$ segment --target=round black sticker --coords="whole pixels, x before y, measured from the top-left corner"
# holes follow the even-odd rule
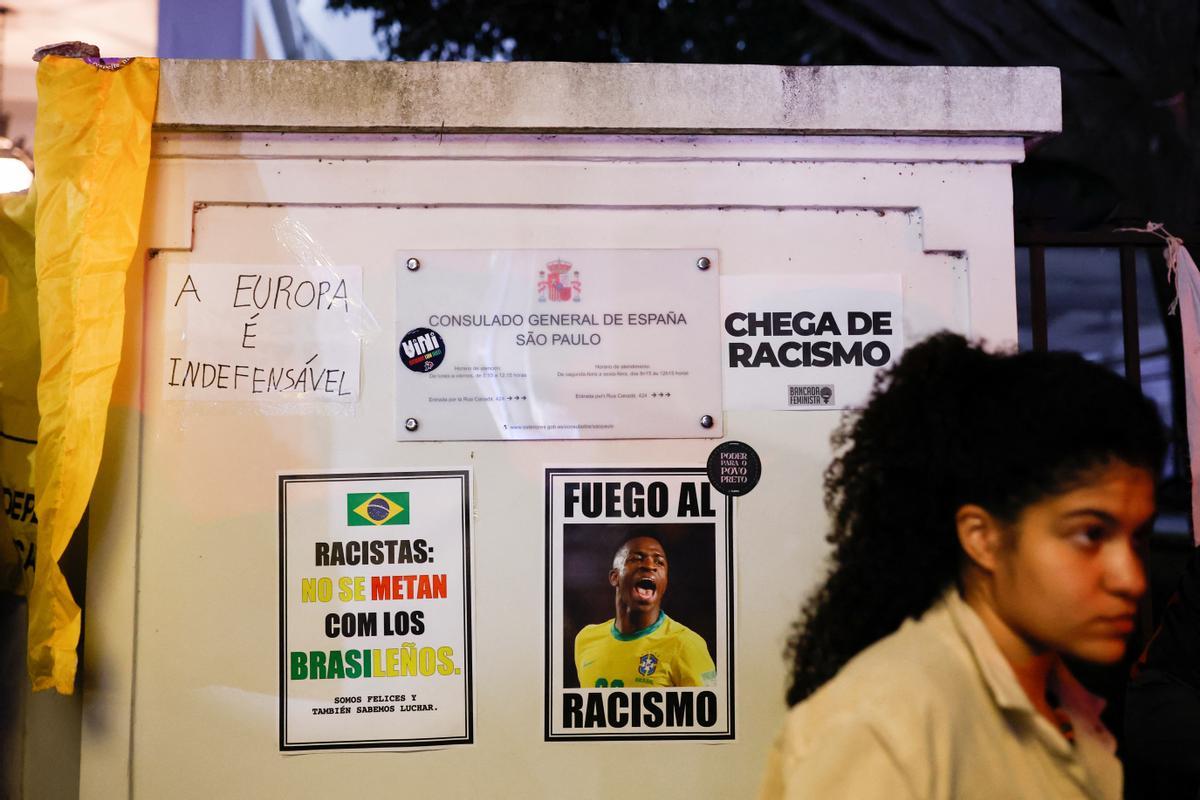
[[[401,339],[399,353],[402,362],[409,370],[420,373],[426,373],[435,370],[442,362],[445,356],[445,342],[438,333],[428,328],[420,327],[408,331]]]
[[[711,484],[721,493],[730,496],[739,496],[747,494],[755,488],[761,476],[761,461],[755,450],[746,443],[739,441],[726,441],[714,448],[707,461],[707,475]]]

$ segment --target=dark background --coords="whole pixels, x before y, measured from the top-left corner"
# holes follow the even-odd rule
[[[614,556],[623,539],[633,531],[643,531],[661,538],[668,560],[668,585],[661,607],[668,616],[690,628],[704,639],[711,655],[716,656],[716,526],[712,523],[626,524],[563,524],[563,637],[562,648],[564,688],[581,688],[573,660],[575,635],[586,625],[603,622],[615,617],[614,590],[607,581]]]
[[[1182,236],[1200,228],[1200,103],[1193,102],[1200,76],[1200,4],[1195,0],[656,0],[611,0],[602,4],[560,0],[326,0],[329,9],[365,9],[373,13],[377,38],[393,60],[532,60],[582,62],[660,62],[795,65],[805,66],[851,64],[974,66],[1057,66],[1062,71],[1063,133],[1027,141],[1027,162],[1014,166],[1015,215],[1018,225],[1073,231],[1155,219]]]

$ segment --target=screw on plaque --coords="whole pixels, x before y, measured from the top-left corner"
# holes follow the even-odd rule
[[[708,429],[713,427],[714,423],[714,418],[710,415],[705,414],[700,419],[700,424],[702,428]]]
[[[419,259],[413,257],[409,257],[406,262],[406,268],[410,271],[417,271],[421,265]]]
[[[709,269],[711,265],[710,258],[702,256],[697,260],[696,265],[699,270],[703,271]]]
[[[406,419],[405,424],[405,429],[410,432],[413,432],[417,430],[419,426],[419,423],[417,419],[411,417]]]

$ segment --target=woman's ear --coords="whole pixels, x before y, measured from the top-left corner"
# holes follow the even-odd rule
[[[993,572],[996,568],[998,553],[1002,543],[1002,530],[998,521],[986,510],[978,505],[968,504],[959,508],[956,514],[956,528],[960,545],[971,562],[988,573]]]

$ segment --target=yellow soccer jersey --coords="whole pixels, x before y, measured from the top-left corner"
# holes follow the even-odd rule
[[[575,663],[582,688],[605,687],[641,688],[679,686],[712,686],[716,680],[716,668],[704,641],[699,635],[660,612],[658,620],[652,626],[628,635],[620,634],[612,620],[584,627],[575,638]]]

